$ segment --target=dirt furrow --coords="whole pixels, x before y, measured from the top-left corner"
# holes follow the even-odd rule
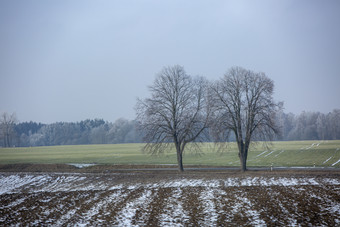
[[[34,174],[30,175],[22,174],[13,175],[7,174],[0,175],[0,181],[6,185],[0,185],[0,226],[17,225],[39,226],[60,225],[73,226],[77,225],[92,226],[108,225],[113,226],[227,226],[247,226],[262,225],[271,226],[310,225],[317,226],[324,225],[337,227],[340,223],[340,191],[339,177],[334,174],[325,178],[317,176],[307,177],[300,176],[296,177],[281,176],[269,177],[221,177],[217,178],[197,177],[191,178],[187,175],[172,176],[170,180],[156,179],[151,176],[141,176],[140,180],[134,175],[66,174]],[[128,177],[132,177],[133,181],[129,181]]]

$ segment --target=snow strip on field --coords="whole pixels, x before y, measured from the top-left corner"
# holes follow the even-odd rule
[[[161,214],[160,222],[160,226],[183,226],[183,223],[185,223],[185,221],[189,219],[189,217],[186,210],[183,209],[181,198],[182,196],[182,189],[180,188],[176,188],[171,196],[167,198],[167,204],[165,208],[164,209],[164,213]]]
[[[326,196],[320,197],[320,196],[313,193],[311,193],[310,196],[319,200],[320,202],[318,203],[321,211],[323,212],[325,211],[328,213],[334,214],[335,217],[338,217],[334,219],[335,223],[339,224],[340,222],[340,205],[339,203],[335,203],[334,201],[330,199]]]
[[[266,153],[267,152],[269,151],[265,151],[256,156],[257,157],[258,157]]]
[[[318,146],[321,144],[319,143],[317,144],[313,143],[312,145],[305,147],[299,148],[302,150],[308,150],[314,147],[314,146]]]
[[[274,152],[276,151],[271,151],[271,152],[265,155],[264,157],[266,157],[270,155]]]
[[[253,205],[249,200],[248,198],[240,196],[241,197],[236,198],[236,202],[237,203],[233,204],[231,212],[235,215],[237,214],[239,215],[242,211],[246,213],[247,217],[250,222],[251,225],[256,226],[264,226],[266,223],[260,218],[260,214],[255,210],[252,210]]]
[[[203,201],[204,209],[203,208],[204,216],[204,225],[209,226],[216,226],[218,215],[217,211],[214,204],[213,200],[215,197],[213,193],[213,189],[212,188],[208,188],[208,190],[202,191],[201,195],[200,196],[200,200]]]
[[[156,188],[160,187],[165,188],[179,188],[192,187],[196,187],[201,186],[199,187],[217,188],[221,186],[226,187],[249,186],[287,186],[310,185],[319,185],[319,182],[312,178],[305,178],[283,177],[273,177],[269,178],[265,177],[248,177],[244,178],[227,178],[224,180],[212,180],[194,179],[196,180],[190,179],[185,179],[170,181],[165,181],[153,184],[144,185],[140,184],[133,187]],[[335,180],[331,182],[326,179],[322,179],[322,181],[327,181],[321,183],[330,184],[340,184],[340,181]]]
[[[260,217],[260,212],[259,214],[256,210],[252,210],[253,204],[247,199],[249,198],[244,197],[243,198],[239,198],[243,203],[242,207],[248,207],[245,210],[245,211],[248,215],[251,222],[251,225],[256,226],[264,226],[266,223]]]
[[[306,150],[308,150],[312,148],[315,144],[313,143],[311,146],[306,148]]]
[[[190,179],[191,180],[186,179],[182,179],[182,180],[173,181],[169,181],[161,183],[161,186],[165,188],[174,187],[195,187],[199,186],[212,187],[218,187],[219,185],[219,181],[217,180],[210,180],[194,179],[196,180]],[[156,187],[160,186],[157,183]]]
[[[152,193],[151,194],[151,190],[146,190],[140,197],[126,204],[126,205],[123,209],[118,215],[117,218],[117,222],[118,222],[117,226],[132,226],[133,223],[132,222],[133,218],[136,214],[136,212],[139,207],[143,207],[146,208],[148,204],[149,204],[151,200],[150,197]]]
[[[279,156],[281,153],[285,152],[285,150],[281,150],[278,154],[275,155],[275,157]]]
[[[47,192],[70,191],[106,190],[117,190],[125,188],[125,189],[132,190],[143,187],[147,189],[153,189],[161,187],[166,188],[202,187],[217,188],[221,186],[225,187],[250,186],[290,186],[305,185],[332,184],[340,185],[340,180],[333,179],[331,182],[326,178],[316,180],[310,177],[306,178],[282,177],[258,177],[230,178],[226,178],[222,180],[189,179],[184,178],[179,180],[161,181],[156,183],[148,184],[136,183],[138,184],[116,184],[113,182],[102,181],[99,179],[93,182],[93,178],[85,176],[87,175],[52,176],[47,174],[41,175],[21,175],[17,174],[13,175],[0,175],[0,195],[6,193],[15,193],[23,191],[30,192]],[[340,159],[333,164],[334,165],[340,162]]]
[[[70,209],[66,214],[62,215],[58,221],[57,220],[56,226],[60,226],[65,225],[65,224],[70,218],[74,216],[74,215],[77,211],[77,209]]]
[[[98,164],[89,164],[83,163],[85,164],[77,163],[70,163],[67,165],[69,165],[79,168],[84,168],[94,166]]]
[[[14,207],[22,203],[27,199],[25,198],[20,198],[12,202],[6,206],[4,206],[0,205],[0,209],[4,209]]]
[[[340,162],[340,158],[339,160],[332,164],[332,166],[334,166],[338,163]]]
[[[334,156],[328,158],[328,159],[323,162],[323,164],[327,163],[331,158],[334,158],[332,157]]]
[[[125,198],[128,194],[126,193],[124,194],[123,195],[121,190],[117,190],[117,191],[110,195],[111,196],[106,197],[100,201],[98,202],[91,208],[87,212],[83,214],[82,223],[77,223],[77,225],[89,226],[90,225],[89,221],[94,219],[92,218],[99,213],[100,213],[101,210],[105,210],[112,202],[114,204],[120,201]],[[99,221],[100,223],[100,220],[96,220],[97,222]]]
[[[18,188],[36,181],[40,182],[40,180],[45,176],[38,176],[38,177],[27,175],[23,176],[15,175],[9,175],[11,176],[3,177],[3,175],[0,179],[0,195],[14,190],[17,188]]]
[[[331,185],[340,185],[340,179],[325,178],[323,179],[323,183]]]

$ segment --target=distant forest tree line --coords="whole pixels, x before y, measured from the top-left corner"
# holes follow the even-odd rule
[[[138,123],[136,120],[118,119],[113,123],[102,120],[104,119],[85,120],[78,122],[60,122],[49,124],[45,124],[34,122],[26,122],[18,123],[15,114],[10,115],[2,112],[0,122],[0,147],[29,146],[77,145],[84,144],[107,144],[130,143],[138,143],[142,142],[142,133],[137,130]],[[274,139],[281,141],[298,140],[335,140],[340,139],[340,109],[336,109],[327,114],[316,112],[303,112],[298,115],[292,113],[288,113],[281,112],[276,115],[277,122],[281,128],[281,134]],[[211,142],[214,140],[207,137],[207,142]]]
[[[107,122],[101,119],[96,119],[92,120],[88,119],[80,122],[60,122],[49,124],[45,124],[33,122],[27,122],[17,123],[13,125],[12,135],[9,143],[5,143],[5,133],[1,129],[0,140],[0,146],[4,147],[15,146],[25,147],[30,146],[43,146],[66,145],[97,144],[107,144],[130,143],[136,143],[141,142],[140,137],[137,133],[136,126],[136,122],[124,119],[118,119],[113,123]],[[2,129],[4,124],[2,122],[0,128]]]

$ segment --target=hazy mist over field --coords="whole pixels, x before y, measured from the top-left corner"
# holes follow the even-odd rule
[[[114,121],[118,118],[134,119],[136,98],[149,96],[147,86],[152,84],[156,74],[165,66],[177,64],[184,66],[188,74],[205,76],[209,80],[219,79],[231,66],[240,66],[255,71],[262,71],[275,82],[275,100],[285,102],[285,112],[318,111],[326,113],[340,107],[340,1],[306,1],[169,1],[88,1],[84,0],[72,1],[17,1],[1,0],[0,5],[0,112],[16,112],[19,121],[35,121],[47,123],[59,121],[78,121],[89,118],[102,118],[109,121]]]

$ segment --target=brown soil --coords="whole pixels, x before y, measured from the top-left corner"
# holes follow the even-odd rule
[[[77,168],[73,166],[56,164],[22,164],[20,165],[0,165],[0,177],[15,176],[42,176],[48,179],[32,185],[24,185],[9,193],[0,194],[0,226],[14,225],[43,226],[66,226],[86,223],[88,226],[109,225],[120,225],[129,211],[133,211],[130,224],[142,226],[170,226],[177,224],[188,226],[208,226],[212,225],[225,226],[251,226],[255,225],[280,226],[294,225],[311,226],[336,226],[340,224],[340,184],[324,183],[323,179],[327,178],[336,180],[340,180],[340,170],[265,170],[249,171],[242,173],[238,170],[216,170],[204,171],[194,170],[181,173],[175,170],[159,170],[157,166],[119,166],[101,165],[84,168]],[[257,178],[273,179],[284,178],[304,179],[309,178],[317,181],[318,185],[303,185],[289,186],[275,185],[267,186],[263,185],[253,186],[226,186],[222,183],[217,187],[204,186],[164,187],[164,182],[194,180],[215,180],[219,183],[228,178],[235,179]],[[84,189],[73,189],[72,183],[63,189],[57,189],[61,185],[67,183],[65,179],[70,176],[75,178],[74,187],[79,186]],[[213,193],[213,197],[206,200],[201,196],[208,192]],[[91,189],[92,185],[105,185],[104,189]],[[163,181],[163,186],[149,187],[148,184],[158,184]],[[176,206],[182,210],[181,214],[176,214]],[[112,187],[121,184],[125,185],[119,189]],[[173,218],[172,222],[166,219],[167,215]],[[262,219],[263,223],[256,223],[257,219]],[[211,209],[207,203],[211,203]],[[216,215],[215,219],[210,217]],[[210,219],[215,221],[210,223]]]
[[[187,165],[184,172],[180,173],[177,170],[177,166],[175,165],[167,166],[169,165],[97,165],[81,168],[66,164],[0,164],[0,172],[33,172],[40,173],[44,172],[49,173],[100,173],[154,173],[158,175],[187,174],[191,174],[195,173],[198,175],[202,175],[219,174],[231,176],[261,176],[266,175],[270,176],[303,175],[334,175],[338,176],[340,173],[340,169],[336,168],[328,168],[322,169],[318,168],[300,169],[286,169],[282,168],[271,171],[269,168],[250,168],[250,171],[242,172],[236,167],[227,168],[224,166],[219,166]]]

